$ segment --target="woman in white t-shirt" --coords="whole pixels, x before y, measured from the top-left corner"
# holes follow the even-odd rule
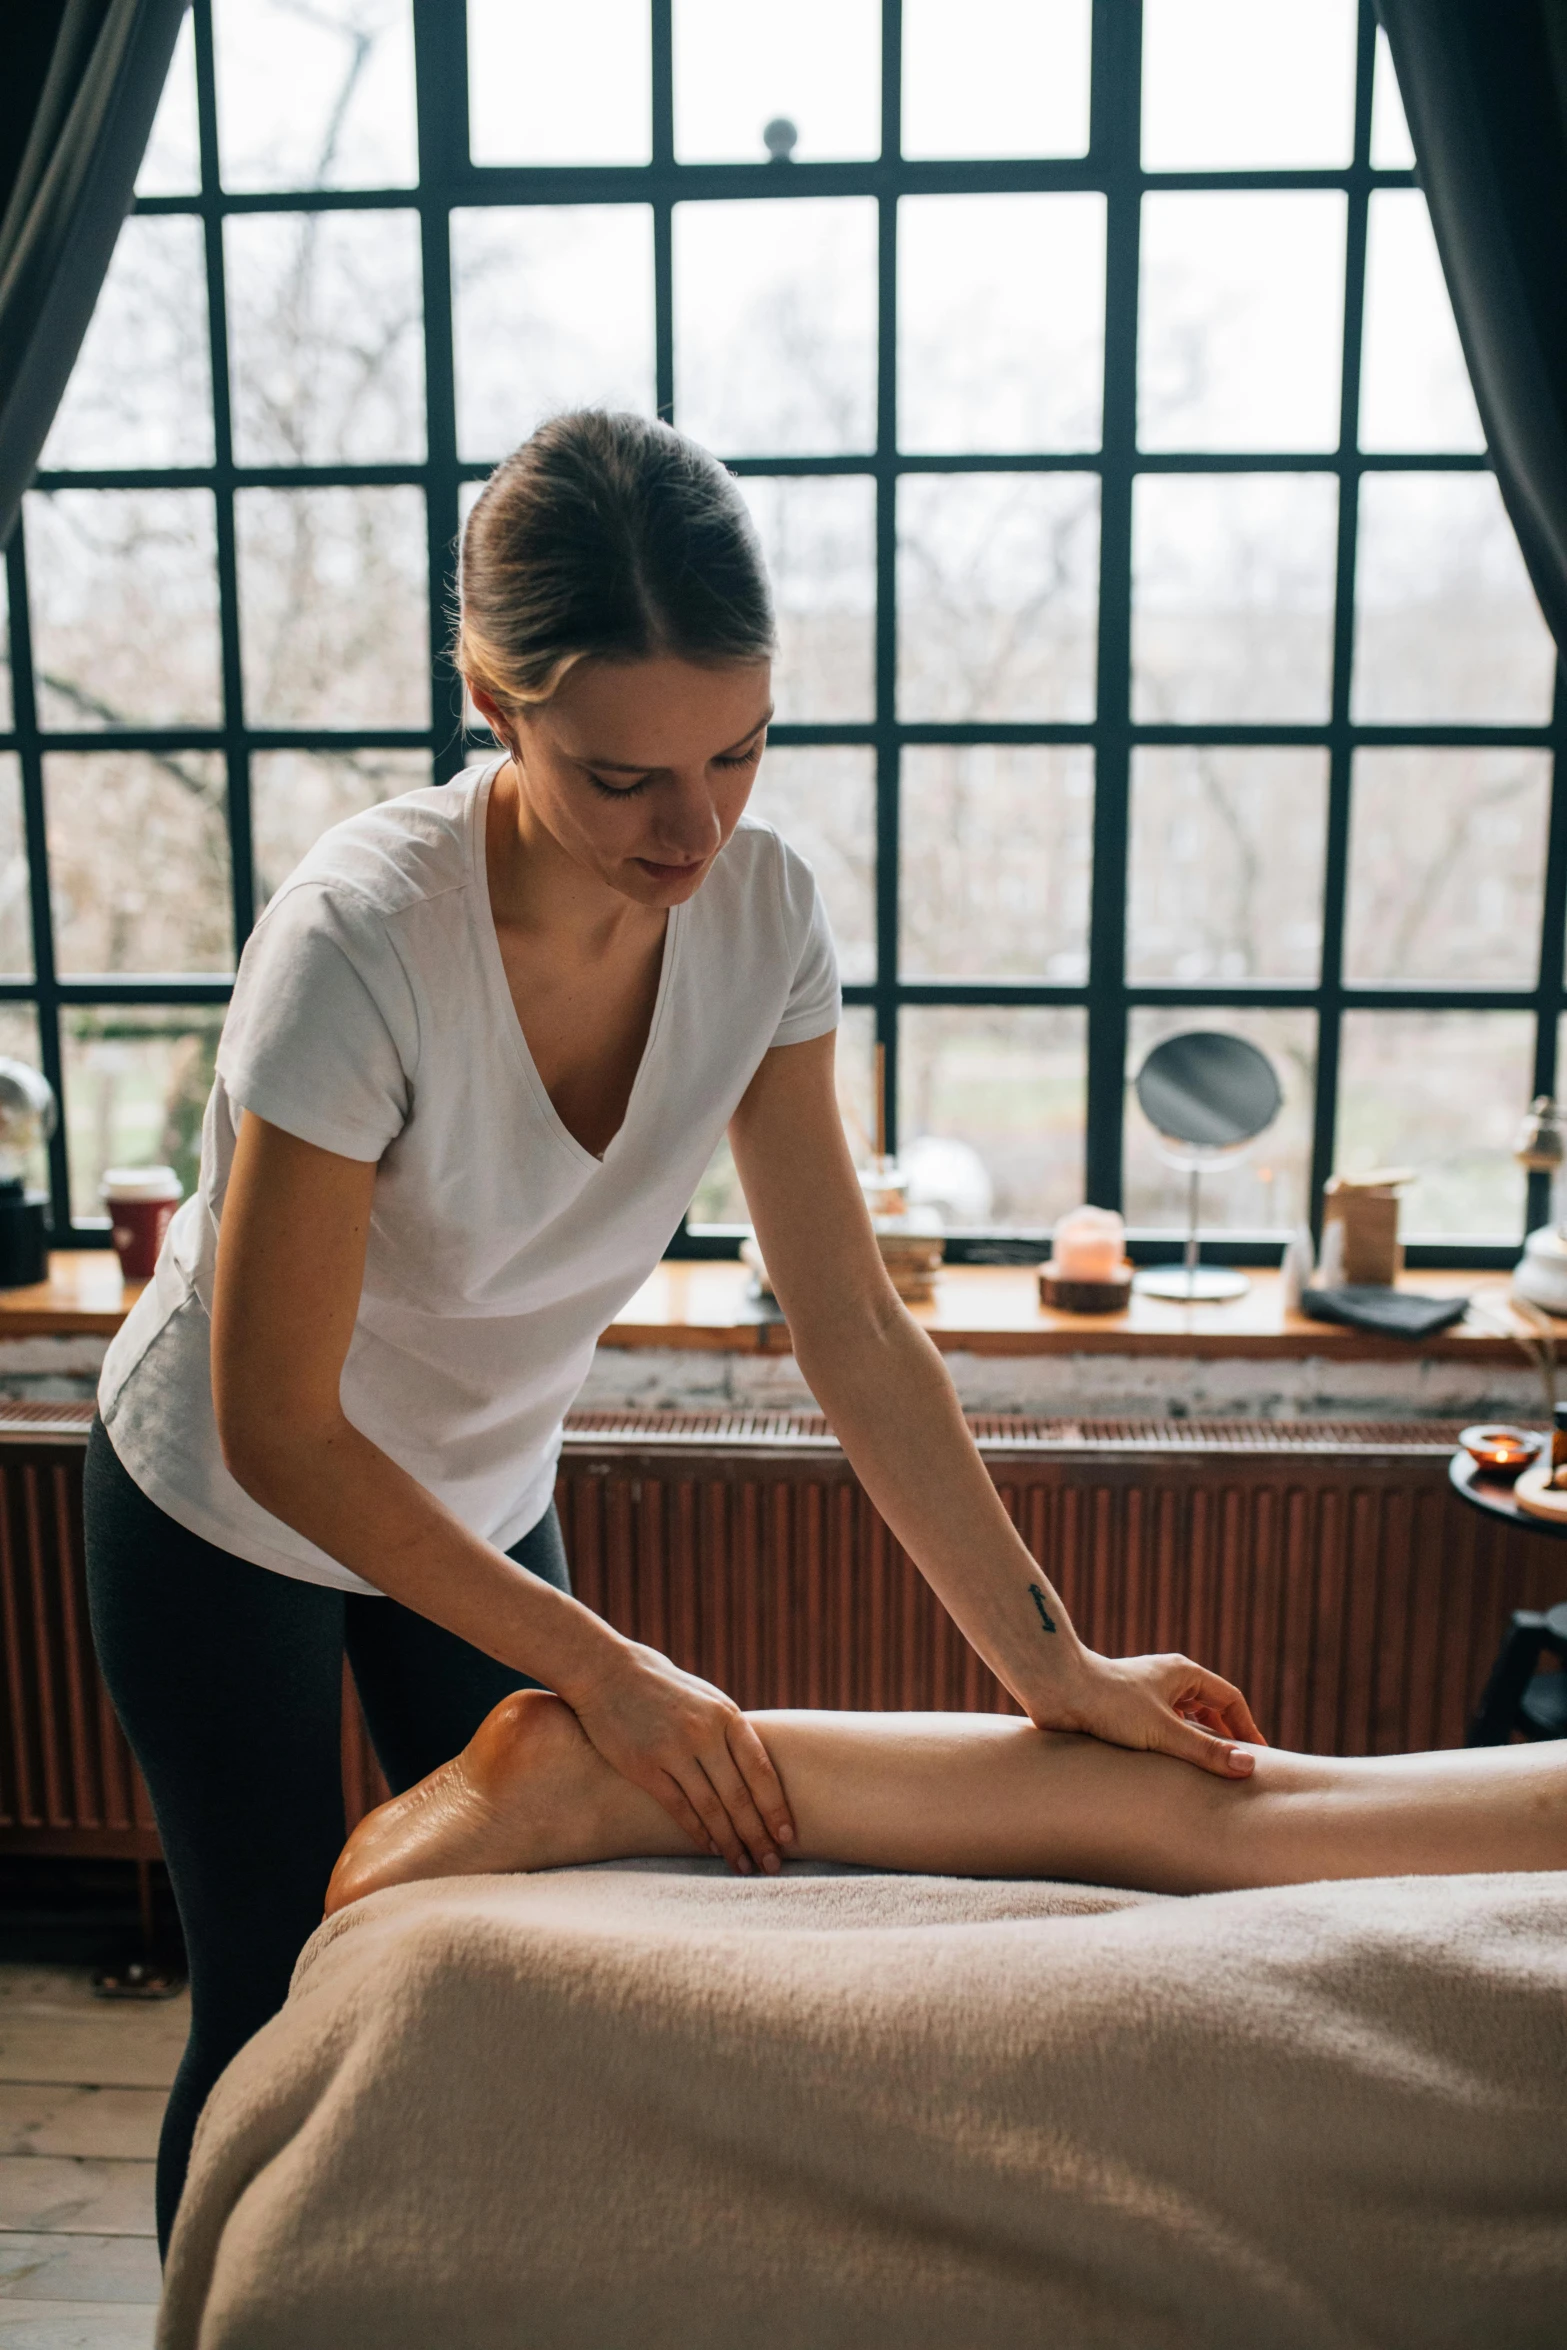
[[[547,424],[491,478],[466,527],[458,663],[504,754],[334,828],[272,900],[243,954],[204,1129],[200,1189],[174,1219],[154,1278],[108,1353],[87,1469],[87,1539],[94,1628],[105,1676],[151,1790],[188,1945],[193,2027],[159,2152],[159,2230],[168,2231],[199,2106],[221,2066],[281,2002],[343,1839],[336,1726],[345,1649],[393,1790],[409,1787],[458,1750],[506,1694],[539,1682],[560,1695],[605,1763],[661,1805],[697,1849],[774,1870],[794,1830],[763,1740],[727,1696],[619,1634],[573,1599],[550,1499],[562,1424],[601,1331],[657,1263],[725,1129],[803,1371],[873,1500],[962,1628],[1038,1725],[1081,1730],[1243,1777],[1256,1727],[1237,1691],[1184,1659],[1107,1660],[1086,1651],[995,1496],[940,1360],[887,1284],[840,1126],[832,1071],[839,998],[831,939],[809,868],[746,809],[770,714],[771,597],[743,500],[720,466],[663,425],[588,412]]]

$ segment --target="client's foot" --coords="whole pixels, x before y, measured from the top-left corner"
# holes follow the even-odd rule
[[[411,1789],[367,1814],[351,1835],[329,1881],[326,1915],[386,1885],[452,1875],[527,1871],[617,1856],[632,1848],[616,1826],[616,1794],[634,1794],[595,1750],[566,1703],[544,1692],[517,1692],[495,1707],[462,1752]]]

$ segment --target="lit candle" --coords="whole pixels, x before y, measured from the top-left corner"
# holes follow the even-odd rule
[[[1508,1425],[1486,1425],[1465,1429],[1460,1435],[1460,1444],[1479,1468],[1489,1474],[1515,1475],[1536,1458],[1542,1448],[1542,1439],[1533,1433]]]
[[[1061,1217],[1053,1232],[1053,1268],[1060,1281],[1105,1283],[1117,1280],[1121,1275],[1125,1252],[1123,1219],[1118,1213],[1084,1205]]]

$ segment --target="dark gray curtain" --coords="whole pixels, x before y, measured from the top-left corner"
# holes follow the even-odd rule
[[[1502,492],[1541,606],[1559,648],[1567,651],[1567,0],[1375,0],[1390,45],[1433,227],[1471,378]]]
[[[8,96],[0,120],[0,190],[8,189],[0,221],[0,546],[7,539],[85,334],[134,186],[188,0],[25,0],[3,8],[3,20],[18,33],[4,42]]]

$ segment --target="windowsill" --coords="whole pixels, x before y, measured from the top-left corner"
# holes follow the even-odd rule
[[[1035,1267],[954,1266],[939,1275],[934,1302],[909,1309],[942,1351],[994,1356],[1095,1355],[1372,1361],[1447,1360],[1474,1365],[1520,1366],[1525,1359],[1514,1341],[1468,1319],[1423,1342],[1376,1336],[1283,1313],[1280,1272],[1257,1268],[1246,1295],[1228,1304],[1189,1308],[1135,1295],[1124,1314],[1085,1316],[1048,1309],[1040,1305]],[[603,1333],[602,1346],[790,1354],[793,1346],[785,1322],[750,1299],[747,1268],[729,1261],[666,1260]],[[1422,1270],[1408,1275],[1401,1285],[1420,1295],[1471,1295],[1496,1314],[1505,1308],[1508,1273]]]
[[[941,1273],[934,1302],[910,1309],[941,1350],[994,1356],[1095,1355],[1406,1361],[1423,1358],[1479,1365],[1519,1365],[1524,1360],[1515,1342],[1469,1319],[1421,1343],[1385,1338],[1284,1314],[1279,1272],[1258,1268],[1244,1297],[1228,1304],[1190,1308],[1136,1296],[1125,1314],[1078,1316],[1040,1306],[1035,1268],[958,1266]],[[793,1352],[787,1325],[749,1298],[750,1274],[731,1261],[665,1260],[603,1334],[604,1346],[780,1355]],[[54,1251],[46,1283],[0,1292],[0,1339],[40,1336],[113,1336],[144,1285],[124,1282],[112,1251]],[[1432,1270],[1407,1275],[1403,1287],[1429,1295],[1471,1294],[1495,1314],[1505,1306],[1509,1277],[1505,1273]]]
[[[42,1336],[114,1336],[146,1283],[124,1281],[114,1250],[93,1248],[51,1251],[48,1280],[35,1285],[0,1290],[0,1339]]]

